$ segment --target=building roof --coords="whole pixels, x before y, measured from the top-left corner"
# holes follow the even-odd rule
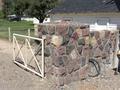
[[[57,13],[81,13],[96,12],[119,12],[120,10],[120,0],[63,0],[62,3],[53,9],[52,8],[51,13],[54,13],[52,14]]]

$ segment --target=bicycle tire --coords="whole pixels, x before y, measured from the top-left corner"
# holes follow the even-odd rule
[[[101,70],[99,62],[94,59],[90,59],[89,62],[89,66],[91,64],[93,67],[88,68],[90,69],[94,67],[95,70],[93,70],[97,73],[93,74],[93,72],[88,74],[89,77],[96,77],[101,74],[100,73]]]

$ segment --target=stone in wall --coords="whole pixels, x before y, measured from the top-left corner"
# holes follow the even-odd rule
[[[83,56],[89,59],[89,55],[90,51],[89,53],[90,48],[89,50],[89,45],[85,45],[82,50],[82,56]]]
[[[97,39],[97,44],[100,46],[102,44],[102,40],[101,39]]]
[[[60,56],[62,55],[58,56],[55,56],[53,59],[53,65],[55,65],[57,67],[64,66],[68,65],[68,64],[70,60],[70,58],[66,55]]]
[[[53,65],[55,65],[57,67],[64,66],[64,62],[63,61],[62,56],[55,56],[53,60]]]
[[[78,45],[85,45],[85,39],[83,37],[79,37],[78,40]]]
[[[48,33],[48,35],[46,35],[45,44],[47,45],[51,43],[52,35],[51,37]]]
[[[56,34],[58,35],[65,36],[67,34],[68,30],[68,24],[64,23],[59,23],[61,24],[57,24],[56,27]]]
[[[55,25],[48,25],[46,26],[48,30],[48,34],[51,35],[55,35],[55,31],[56,27]]]
[[[84,79],[88,77],[88,72],[89,68],[88,70],[89,67],[87,65],[83,67],[84,68],[79,69],[79,76],[80,80]]]
[[[58,67],[53,66],[53,71],[55,76],[58,77],[66,76],[67,73],[65,67],[62,66]]]
[[[83,56],[81,57],[80,58],[80,68],[85,66],[87,61],[85,57]]]
[[[102,55],[102,51],[98,48],[95,49],[91,52],[94,52],[94,57],[101,57]]]
[[[75,46],[73,45],[67,45],[66,48],[66,54],[68,55],[73,51],[71,50],[75,49]]]
[[[94,35],[93,37],[89,38],[89,41],[92,46],[95,46],[97,44],[97,40]]]
[[[88,36],[84,37],[83,37],[85,41],[85,44],[88,45],[90,44],[90,37]]]
[[[78,81],[79,78],[80,80],[79,76],[80,78],[79,73],[79,71],[76,71],[72,73],[71,76],[72,81]]]
[[[75,62],[70,59],[71,60],[68,64],[68,65],[64,66],[66,67],[67,74],[71,74],[74,70]]]
[[[105,30],[105,38],[108,39],[110,38],[110,34],[111,32],[107,30]]]
[[[81,45],[77,47],[78,52],[81,56],[83,50],[83,46]]]
[[[82,29],[78,28],[77,28],[75,32],[76,32],[79,37],[82,37]]]
[[[71,37],[73,40],[77,40],[79,37],[77,33],[78,32],[74,32]]]
[[[59,35],[52,35],[51,43],[57,47],[61,46],[63,41],[63,37]]]
[[[85,36],[89,36],[89,29],[85,27],[86,28],[82,29],[82,36],[84,37]]]
[[[66,54],[66,47],[65,46],[61,46],[56,49],[59,54],[59,55],[63,55]]]
[[[57,86],[64,86],[65,82],[64,84],[64,77],[55,77],[55,81]]]
[[[68,34],[64,36],[63,35],[63,40],[62,45],[67,45],[69,43],[70,39],[69,35]]]
[[[73,49],[70,54],[70,57],[72,60],[77,59],[79,58],[79,54],[77,50],[75,49]]]
[[[68,84],[72,82],[72,77],[71,79],[72,75],[71,74],[67,74],[64,78],[64,84]]]

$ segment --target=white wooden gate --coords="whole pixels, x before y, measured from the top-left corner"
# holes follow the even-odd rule
[[[39,76],[43,78],[45,76],[44,73],[44,63],[45,65],[44,58],[44,43],[45,37],[41,38],[43,39],[28,36],[17,34],[13,34],[13,57],[14,63],[27,70],[34,73]],[[39,41],[41,44],[41,55],[36,56],[38,55],[36,54],[35,56],[35,51],[34,47],[36,46],[31,45],[31,42],[30,41],[34,40],[32,41],[36,40]],[[19,43],[20,38],[22,42],[23,41],[21,45],[21,43],[20,41]],[[30,64],[33,63],[35,64]]]

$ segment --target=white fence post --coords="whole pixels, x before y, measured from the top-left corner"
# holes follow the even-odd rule
[[[8,29],[8,36],[9,42],[13,41],[11,39],[11,30],[9,26]],[[9,51],[11,49],[10,46],[10,42],[9,45]]]
[[[31,36],[31,33],[29,28],[28,31],[28,36]],[[29,41],[30,43],[30,39],[29,37]]]
[[[34,34],[37,38],[39,36],[38,33],[38,24],[35,24],[34,27]]]
[[[42,77],[46,76],[45,75],[44,71],[45,73],[45,63],[44,50],[44,42],[46,38],[46,36],[42,36]]]
[[[30,29],[28,29],[28,36],[31,36]]]
[[[8,38],[11,43],[11,29],[12,28],[8,27]]]

